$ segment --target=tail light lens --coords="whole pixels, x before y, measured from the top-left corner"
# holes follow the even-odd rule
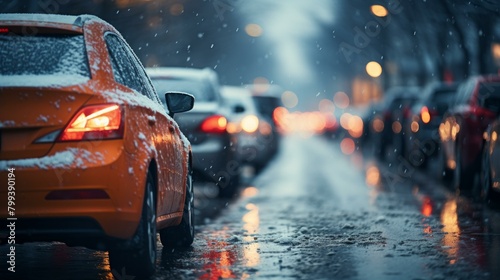
[[[429,109],[427,106],[423,106],[420,112],[420,117],[423,123],[428,123],[435,117],[439,116],[439,112],[438,111],[433,109]]]
[[[431,115],[428,108],[429,107],[423,106],[420,113],[422,122],[426,124],[430,122],[431,118]]]
[[[209,133],[221,134],[226,132],[227,123],[227,119],[223,116],[219,115],[212,115],[204,120],[200,126],[200,129],[202,132]]]
[[[123,137],[124,130],[122,116],[123,116],[121,107],[115,104],[104,104],[100,105],[93,105],[82,108],[69,123],[63,131],[58,140],[61,141],[97,140],[110,139],[118,139]]]

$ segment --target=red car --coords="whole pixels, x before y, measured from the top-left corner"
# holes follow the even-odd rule
[[[470,78],[462,83],[458,90],[454,103],[445,115],[439,127],[439,132],[442,143],[444,160],[443,165],[443,171],[445,175],[452,175],[452,186],[458,190],[472,190],[475,182],[477,183],[478,181],[481,164],[481,156],[484,145],[484,134],[488,126],[500,113],[500,76],[480,76]]]

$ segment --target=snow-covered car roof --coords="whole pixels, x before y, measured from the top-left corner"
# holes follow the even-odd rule
[[[146,68],[146,71],[150,77],[170,77],[192,79],[204,79],[217,80],[217,73],[209,68],[198,69],[200,68],[193,68],[171,67],[156,67],[154,68]]]
[[[6,13],[4,14],[0,14],[0,21],[3,24],[9,24],[9,22],[17,22],[22,21],[26,22],[47,23],[56,23],[72,25],[82,27],[84,22],[88,20],[101,20],[97,17],[92,15],[82,15],[76,16],[68,15],[46,14],[24,13]]]

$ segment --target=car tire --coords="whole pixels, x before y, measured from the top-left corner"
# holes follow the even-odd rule
[[[148,171],[145,188],[145,192],[141,218],[136,232],[132,239],[114,245],[109,252],[109,262],[113,274],[136,276],[142,278],[146,278],[150,276],[154,273],[156,266],[156,251],[157,247],[156,242],[157,238],[156,233],[156,197],[154,192],[155,188],[155,181],[153,176]]]
[[[186,193],[182,219],[180,224],[176,226],[167,228],[160,230],[160,239],[163,246],[167,248],[189,247],[193,243],[195,231],[194,226],[194,191],[193,186],[192,173],[191,168],[189,168],[186,183]]]

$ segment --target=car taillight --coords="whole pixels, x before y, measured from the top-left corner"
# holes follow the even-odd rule
[[[259,127],[259,120],[257,116],[253,115],[246,115],[241,121],[241,126],[244,132],[251,133],[256,132]]]
[[[122,110],[117,104],[103,104],[101,105],[93,105],[82,108],[78,112],[65,128],[57,140],[60,141],[96,140],[113,139],[118,139],[123,137],[124,127],[123,129]]]
[[[208,133],[218,133],[218,134],[226,132],[227,123],[227,119],[223,116],[219,115],[212,115],[204,120],[200,126],[200,130],[203,132]]]
[[[423,106],[420,113],[420,117],[422,121],[422,122],[426,124],[430,122],[431,118],[431,115],[427,106]]]

